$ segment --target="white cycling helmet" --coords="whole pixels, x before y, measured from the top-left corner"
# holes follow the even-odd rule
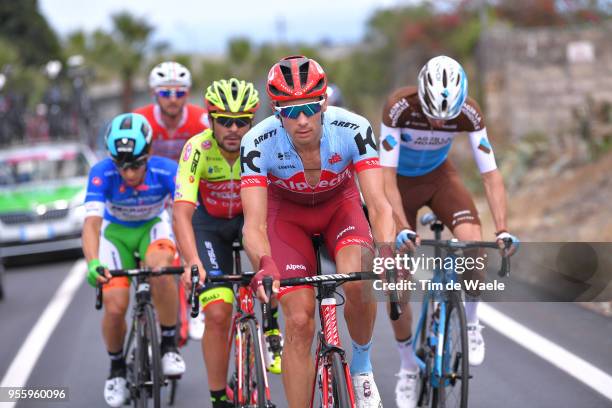
[[[468,89],[468,82],[465,72],[459,63],[450,57],[444,56],[438,56],[429,60],[421,70],[418,77],[418,94],[421,104],[423,112],[430,118],[440,120],[447,120],[452,119],[458,116],[467,97]]]
[[[167,61],[159,64],[153,68],[149,76],[149,84],[150,88],[154,88],[166,86],[176,86],[191,87],[191,75],[188,69],[181,64],[171,61]]]

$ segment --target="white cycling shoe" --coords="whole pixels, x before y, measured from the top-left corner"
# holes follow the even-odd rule
[[[419,371],[412,372],[404,369],[402,369],[396,375],[398,378],[395,389],[396,401],[397,408],[413,408],[417,406],[418,398],[417,389],[418,391]]]
[[[104,398],[107,404],[112,407],[118,408],[125,404],[129,396],[129,391],[127,387],[127,383],[126,378],[122,377],[115,377],[106,380],[104,390]]]
[[[472,366],[477,366],[483,363],[485,356],[485,345],[483,337],[481,333],[483,326],[477,323],[475,324],[468,324],[467,329],[469,349],[469,364]]]
[[[162,367],[162,371],[165,376],[179,376],[184,373],[186,368],[184,358],[176,351],[167,351],[162,357],[161,361]]]
[[[189,318],[188,329],[189,337],[194,340],[201,340],[203,336],[205,328],[204,317],[204,313],[200,313],[196,318],[191,317]]]
[[[355,396],[356,408],[382,408],[382,403],[372,372],[368,373],[361,373],[352,376],[353,385]]]

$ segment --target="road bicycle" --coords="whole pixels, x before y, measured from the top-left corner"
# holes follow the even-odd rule
[[[159,408],[161,404],[161,387],[170,384],[170,391],[169,404],[173,405],[175,397],[178,377],[165,377],[162,372],[160,343],[159,338],[159,328],[151,295],[149,279],[162,275],[179,275],[183,273],[183,267],[166,267],[162,268],[144,268],[109,270],[110,274],[114,277],[126,276],[132,278],[132,285],[135,289],[136,302],[133,307],[131,327],[124,348],[124,358],[126,362],[128,387],[131,401],[136,408],[144,408],[149,406],[150,399],[154,408]],[[96,290],[96,309],[101,309],[103,302],[103,296],[102,285],[97,285]],[[104,274],[104,267],[98,267],[98,274]]]
[[[468,407],[469,374],[469,353],[466,316],[460,290],[449,290],[447,284],[459,281],[454,268],[443,268],[448,262],[442,262],[443,267],[435,266],[431,283],[442,283],[433,289],[434,285],[429,285],[425,291],[420,315],[414,336],[417,340],[413,344],[421,376],[418,406],[445,407]],[[497,242],[461,241],[454,239],[442,241],[441,236],[444,226],[432,212],[421,217],[421,225],[429,225],[435,236],[434,240],[421,240],[421,246],[430,246],[434,248],[435,259],[442,259],[443,251],[447,254],[445,259],[456,257],[459,252],[466,249],[492,248],[499,249]],[[499,276],[506,276],[510,269],[510,260],[508,256],[503,256]],[[507,250],[512,244],[511,240],[504,240]]]
[[[232,317],[231,330],[228,340],[233,350],[234,369],[229,381],[231,393],[230,397],[233,401],[235,407],[248,408],[252,407],[269,408],[275,407],[271,400],[266,370],[264,362],[261,331],[254,309],[255,301],[254,293],[249,285],[255,273],[251,271],[242,272],[240,255],[241,245],[234,241],[233,246],[235,274],[231,275],[212,276],[207,275],[204,283],[232,284],[236,292],[235,312]],[[192,288],[190,298],[191,308],[191,316],[195,318],[200,313],[199,296],[206,288],[205,286],[199,287],[199,272],[196,266],[191,269]],[[263,304],[263,319],[271,319],[270,304]],[[269,298],[271,293],[272,283],[271,279],[264,279],[264,286]]]
[[[281,286],[292,286],[311,285],[316,287],[317,291],[316,297],[319,305],[319,313],[321,328],[317,337],[315,368],[316,377],[312,389],[310,408],[319,407],[334,407],[342,408],[355,407],[355,398],[352,380],[344,350],[341,344],[336,314],[336,308],[344,303],[337,304],[336,295],[343,296],[335,291],[342,284],[349,281],[368,280],[378,280],[382,277],[371,272],[358,272],[346,274],[338,274],[322,275],[320,247],[323,241],[321,235],[315,235],[312,239],[315,250],[317,265],[317,274],[309,277],[284,279],[279,282]],[[396,301],[391,308],[399,317],[399,306]],[[392,282],[396,277],[391,273],[386,276]]]

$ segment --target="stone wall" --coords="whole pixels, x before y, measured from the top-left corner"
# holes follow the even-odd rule
[[[562,137],[571,133],[576,134],[579,125],[575,117],[581,117],[590,102],[596,106],[612,103],[612,22],[604,25],[574,28],[511,29],[501,26],[491,28],[482,37],[479,46],[479,55],[485,107],[489,126],[497,134],[515,141],[529,134],[540,133],[550,137]]]

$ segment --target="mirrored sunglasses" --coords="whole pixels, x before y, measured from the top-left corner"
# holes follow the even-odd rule
[[[156,91],[157,96],[164,98],[169,98],[173,96],[178,99],[183,98],[188,92],[188,90],[184,89],[177,89],[173,88],[171,89],[160,89]]]
[[[310,117],[320,112],[321,111],[324,100],[302,104],[282,106],[283,107],[277,106],[274,107],[275,111],[279,113],[282,117],[292,119],[297,119],[302,112],[308,117]]]

